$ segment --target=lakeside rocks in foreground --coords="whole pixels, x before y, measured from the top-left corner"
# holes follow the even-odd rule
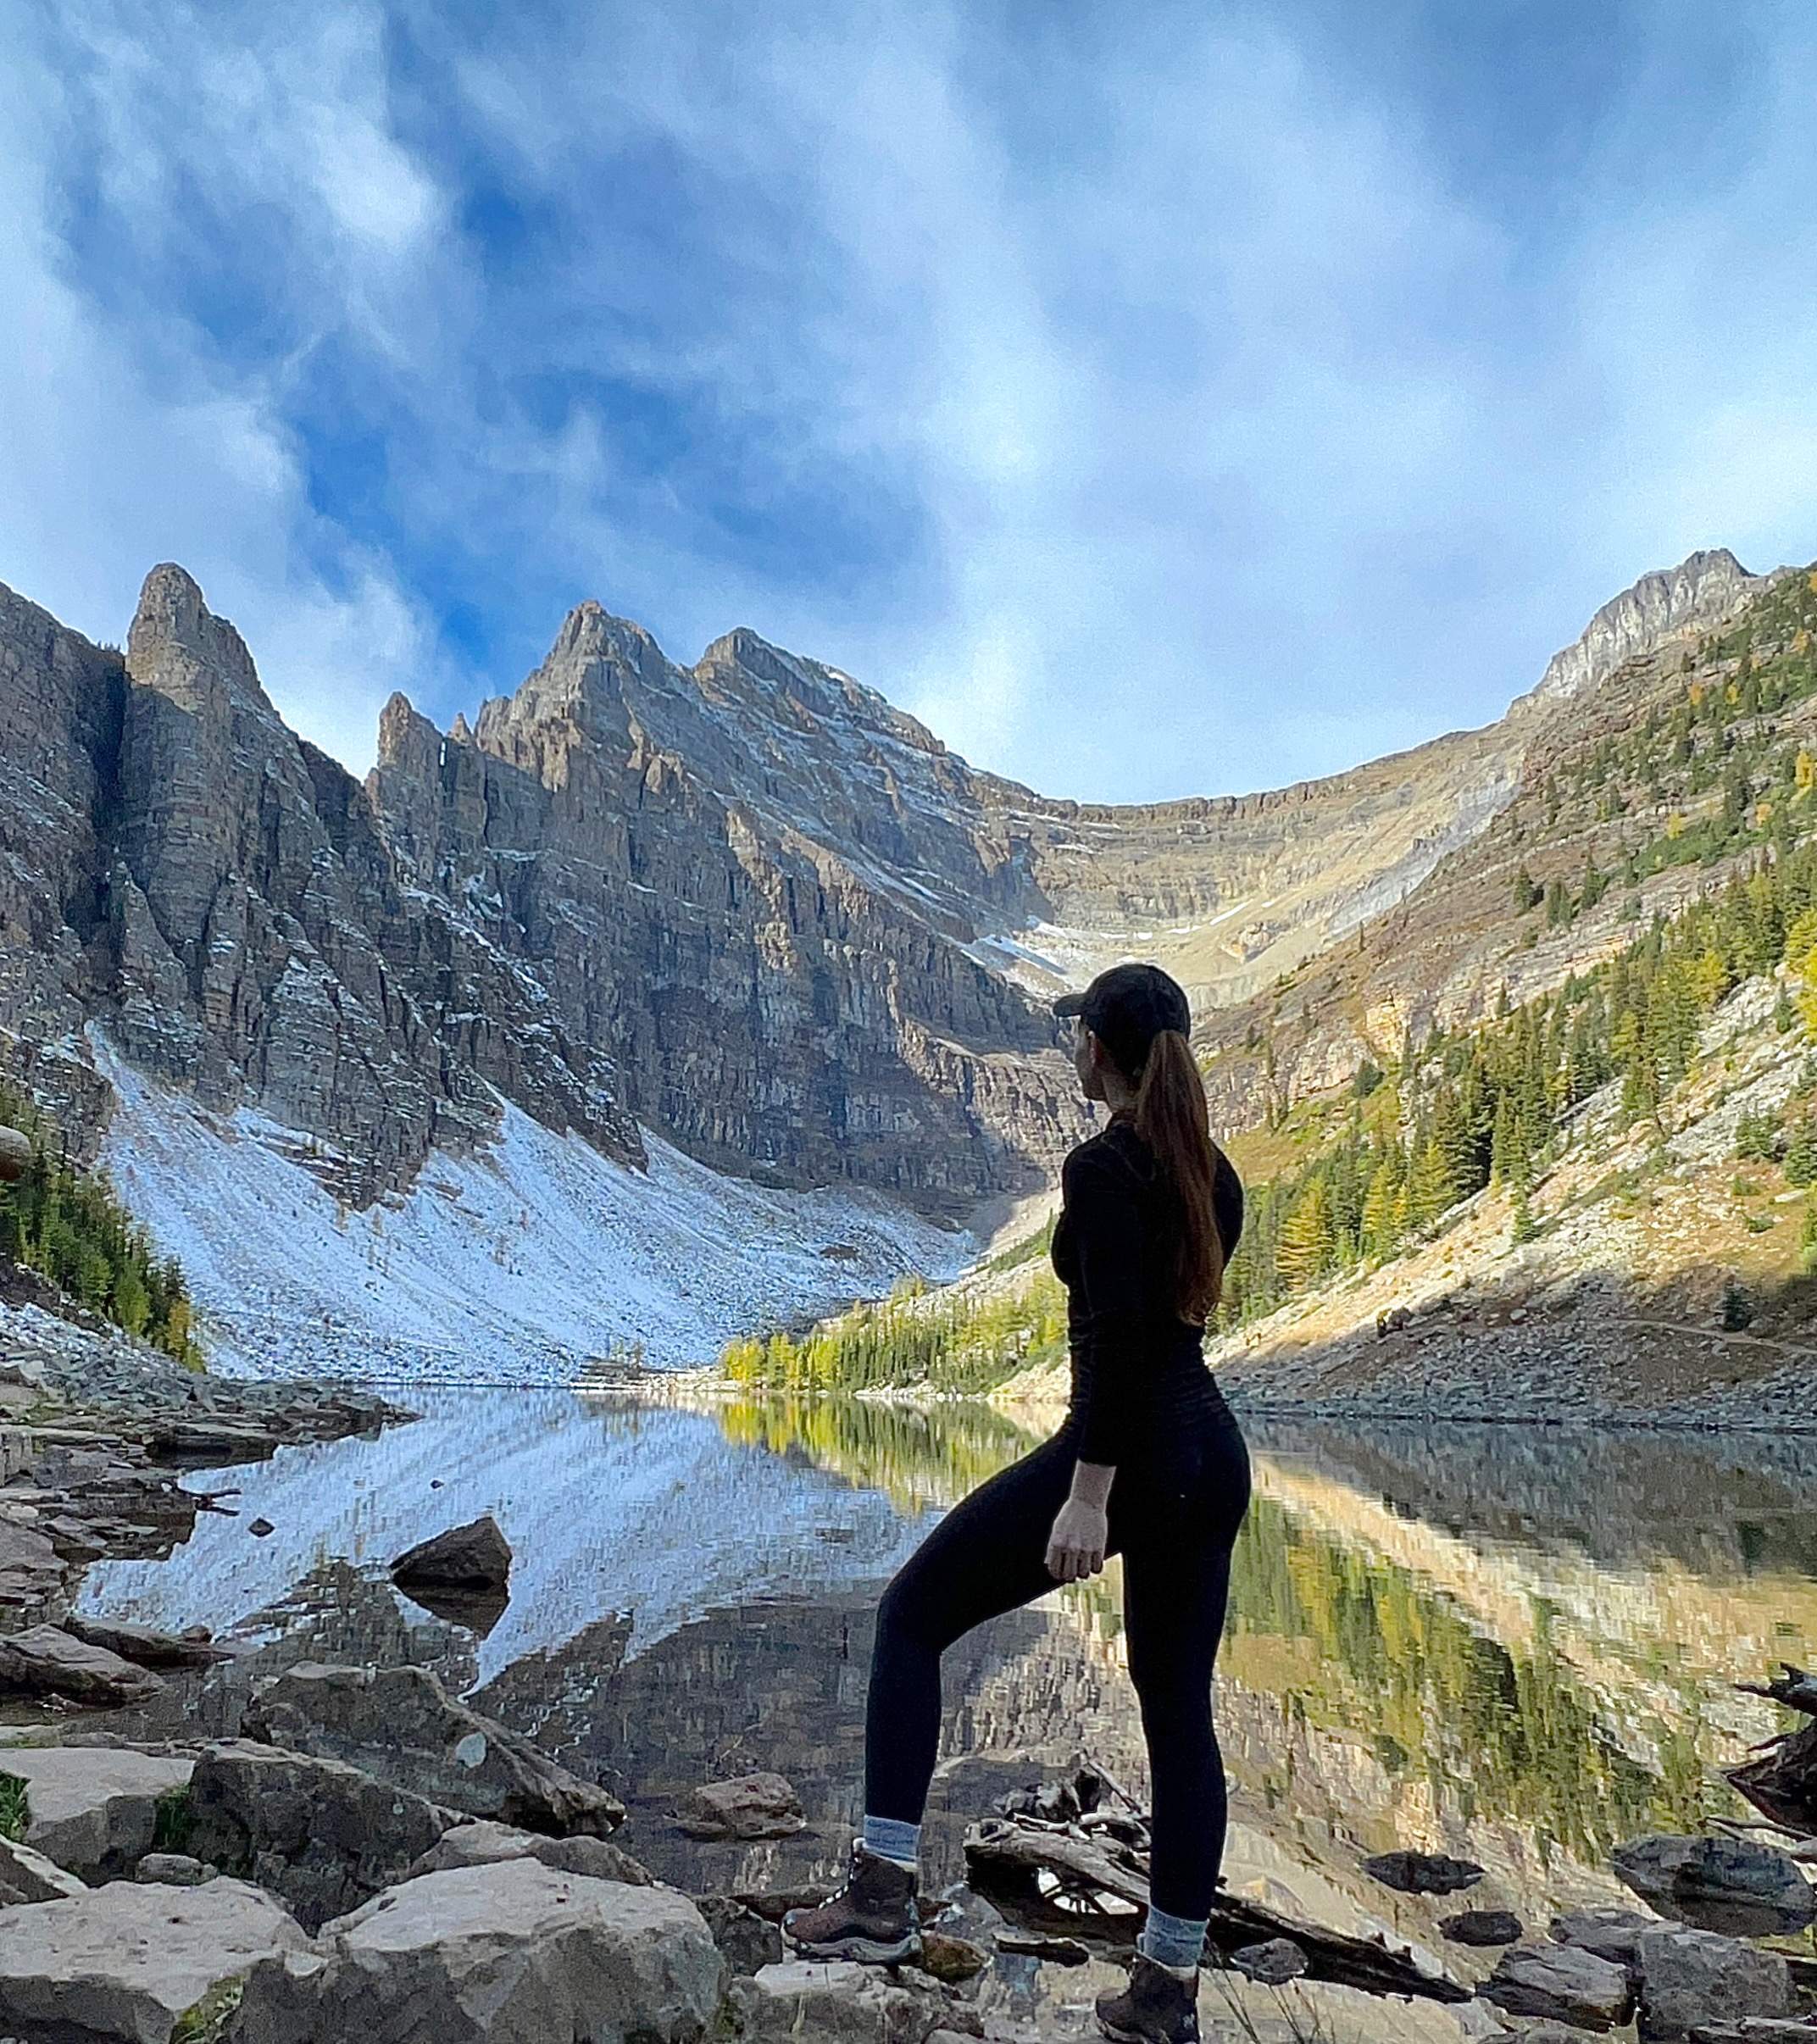
[[[381,1397],[342,1383],[318,1380],[258,1383],[217,1381],[87,1316],[65,1319],[40,1305],[0,1302],[0,1696],[53,1696],[83,1705],[115,1704],[155,1694],[162,1669],[195,1667],[222,1654],[212,1643],[69,1615],[84,1570],[98,1558],[163,1558],[191,1534],[199,1512],[218,1506],[180,1483],[170,1462],[191,1462],[204,1440],[210,1459],[264,1459],[282,1447],[373,1431],[408,1415]]]
[[[87,1643],[60,1627],[41,1624],[12,1635],[0,1635],[0,1690],[31,1696],[61,1697],[76,1703],[111,1707],[145,1702],[164,1687],[160,1676],[133,1664],[105,1647]]]
[[[720,2002],[725,1963],[694,1902],[672,1888],[629,1885],[564,1874],[527,1858],[423,1875],[392,1888],[353,1913],[325,1925],[312,1948],[290,1947],[264,1958],[249,1970],[234,2031],[239,2044],[318,2044],[325,2038],[412,2034],[454,2044],[479,2041],[612,2036],[647,2039],[648,2044],[693,2044]]]
[[[199,1858],[243,1874],[279,1897],[310,1930],[363,1903],[403,1875],[435,1843],[454,1819],[425,1799],[381,1781],[353,1767],[241,1739],[209,1743],[195,1761],[184,1813],[185,1848]]]
[[[602,1837],[625,1819],[625,1805],[603,1787],[583,1780],[503,1726],[452,1697],[431,1669],[413,1665],[374,1669],[305,1662],[292,1667],[261,1690],[246,1713],[245,1729],[253,1737],[364,1769],[381,1779],[457,1811],[559,1837],[585,1833]]]
[[[31,2039],[120,2040],[122,2044],[166,2044],[260,1961],[303,1950],[308,1941],[297,1924],[273,1897],[242,1881],[223,1879],[186,1891],[115,1882],[76,1897],[0,1910],[0,2016],[10,2033]]]
[[[196,1764],[190,1756],[147,1752],[131,1747],[77,1747],[36,1748],[20,1747],[0,1750],[0,1780],[19,1783],[27,1813],[23,1841],[85,1882],[108,1882],[129,1877],[157,1841],[160,1806],[186,1791]]]

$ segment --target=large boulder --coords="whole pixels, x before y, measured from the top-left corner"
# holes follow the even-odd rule
[[[238,1880],[223,1880],[189,1891],[115,1882],[70,1899],[0,1911],[0,2025],[19,2044],[158,2044],[196,2035],[202,2016],[220,2007],[230,1988],[260,1961],[303,1951],[307,1941],[298,1926],[271,1897]]]
[[[319,2044],[325,2038],[422,2037],[448,2044],[547,2044],[550,2039],[586,2038],[592,2044],[688,2044],[701,2037],[720,2001],[725,1966],[707,1925],[689,1898],[664,1886],[638,1886],[560,1874],[527,1858],[430,1875],[403,1884],[324,1928],[313,1952],[272,1958],[252,1971],[236,2020],[235,2044]]]
[[[107,1882],[128,1876],[158,1840],[160,1804],[174,1808],[190,1782],[193,1764],[189,1758],[108,1747],[13,1747],[0,1754],[0,1779],[9,1777],[23,1785],[27,1815],[24,1841],[86,1882]]]
[[[338,1762],[236,1739],[210,1744],[197,1758],[190,1786],[182,1845],[194,1857],[258,1883],[280,1896],[311,1930],[388,1887],[434,1845],[449,1819],[425,1799]]]
[[[554,1836],[604,1835],[625,1819],[625,1806],[608,1791],[573,1775],[518,1736],[451,1696],[433,1671],[414,1664],[370,1669],[306,1663],[295,1665],[262,1690],[246,1714],[245,1728],[254,1737],[353,1765],[452,1809]]]
[[[1786,2018],[1795,2004],[1786,1958],[1715,1933],[1681,1927],[1661,1927],[1642,1935],[1637,1950],[1640,1973],[1639,2033],[1645,2044],[1666,2044],[1704,2026],[1753,2018]]]
[[[1817,1921],[1817,1891],[1789,1853],[1775,1847],[1740,1839],[1656,1835],[1636,1839],[1615,1849],[1613,1869],[1622,1881],[1663,1915],[1701,1930],[1742,1938],[1798,1934]]]
[[[85,1643],[58,1626],[39,1625],[11,1635],[0,1636],[0,1691],[33,1696],[53,1696],[85,1705],[114,1707],[144,1702],[163,1688],[162,1678],[105,1648]]]
[[[531,1858],[558,1871],[641,1886],[649,1885],[653,1878],[643,1865],[612,1841],[588,1836],[559,1838],[527,1832],[506,1825],[484,1820],[455,1825],[408,1869],[408,1878],[464,1867],[497,1863],[514,1858]]]
[[[1608,2030],[1626,2021],[1633,2010],[1633,1988],[1628,1969],[1575,1947],[1557,1944],[1520,1946],[1503,1952],[1492,1975],[1479,1991],[1481,1997],[1511,2014],[1549,2019],[1592,2030]]]
[[[975,2009],[953,1991],[932,1981],[916,1986],[855,1961],[814,1962],[797,1959],[764,1966],[749,1978],[734,1978],[726,1994],[726,2012],[742,2044],[925,2044],[942,2028],[977,2036],[983,2028]]]
[[[71,1898],[86,1891],[87,1884],[28,1844],[0,1836],[0,1907]]]
[[[686,1834],[697,1838],[753,1841],[794,1835],[805,1827],[805,1819],[797,1793],[785,1776],[771,1771],[758,1771],[697,1786],[678,1801],[676,1823]]]
[[[495,1520],[489,1515],[432,1537],[408,1549],[392,1564],[392,1580],[404,1589],[428,1588],[475,1593],[501,1591],[506,1588],[513,1556],[511,1548]]]

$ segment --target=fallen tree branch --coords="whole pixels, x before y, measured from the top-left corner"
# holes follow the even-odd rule
[[[1133,1940],[1138,1912],[1148,1903],[1147,1869],[1133,1852],[1071,1830],[1063,1832],[1008,1814],[982,1820],[969,1828],[963,1843],[972,1885],[1035,1934],[1111,1934]],[[1426,1972],[1409,1955],[1393,1952],[1381,1940],[1363,1940],[1291,1918],[1247,1898],[1221,1893],[1214,1898],[1208,1931],[1208,1945],[1222,1954],[1276,1938],[1289,1938],[1306,1953],[1309,1978],[1376,1993],[1459,2004],[1470,1999],[1470,1992],[1445,1975]],[[1043,1892],[1040,1877],[1045,1875],[1057,1883],[1058,1896]]]

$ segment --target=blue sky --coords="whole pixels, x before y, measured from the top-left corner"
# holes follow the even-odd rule
[[[272,694],[297,728],[363,769],[382,700],[397,686],[442,722],[520,680],[583,596],[643,621],[681,661],[736,624],[844,668],[916,712],[968,758],[1055,794],[1122,801],[1278,786],[1494,717],[1620,586],[1701,545],[1728,544],[1753,569],[1817,555],[1817,14],[1803,4],[1297,0],[1291,5],[959,4],[175,7],[0,0],[10,66],[0,78],[0,577],[97,637],[120,638],[145,568],[176,558],[247,634]]]

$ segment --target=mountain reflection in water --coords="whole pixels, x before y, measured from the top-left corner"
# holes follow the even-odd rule
[[[940,1512],[1036,1439],[986,1406],[747,1397],[692,1409],[547,1392],[438,1397],[419,1422],[372,1440],[284,1450],[272,1464],[189,1480],[241,1486],[238,1519],[208,1516],[171,1561],[106,1564],[89,1577],[84,1608],[164,1626],[205,1623],[248,1644],[232,1667],[173,1690],[147,1716],[232,1730],[248,1685],[295,1658],[424,1661],[487,1710],[626,1797],[626,1846],[684,1886],[813,1880],[837,1869],[858,1807],[866,1677],[876,1592]],[[1539,1929],[1552,1908],[1620,1899],[1603,1869],[1615,1841],[1738,1809],[1714,1770],[1778,1727],[1777,1714],[1729,1686],[1817,1645],[1817,1442],[1504,1428],[1371,1428],[1252,1424],[1256,1499],[1236,1556],[1218,1710],[1236,1795],[1231,1881],[1353,1928],[1380,1921],[1430,1943],[1437,1910],[1379,1891],[1354,1872],[1359,1857],[1398,1844],[1465,1852],[1491,1869],[1470,1901],[1514,1908]],[[1087,1749],[1139,1796],[1147,1792],[1141,1736],[1120,1638],[1120,1569],[1107,1569],[976,1632],[947,1656],[946,1727],[927,1830],[933,1881],[959,1875],[962,1827],[995,1796]],[[485,1510],[496,1514],[515,1551],[510,1608],[483,1640],[400,1600],[383,1568],[407,1544]],[[673,1831],[669,1804],[697,1780],[761,1766],[779,1769],[801,1791],[811,1828],[795,1841],[704,1846]],[[260,1514],[277,1528],[264,1541],[245,1530]]]

